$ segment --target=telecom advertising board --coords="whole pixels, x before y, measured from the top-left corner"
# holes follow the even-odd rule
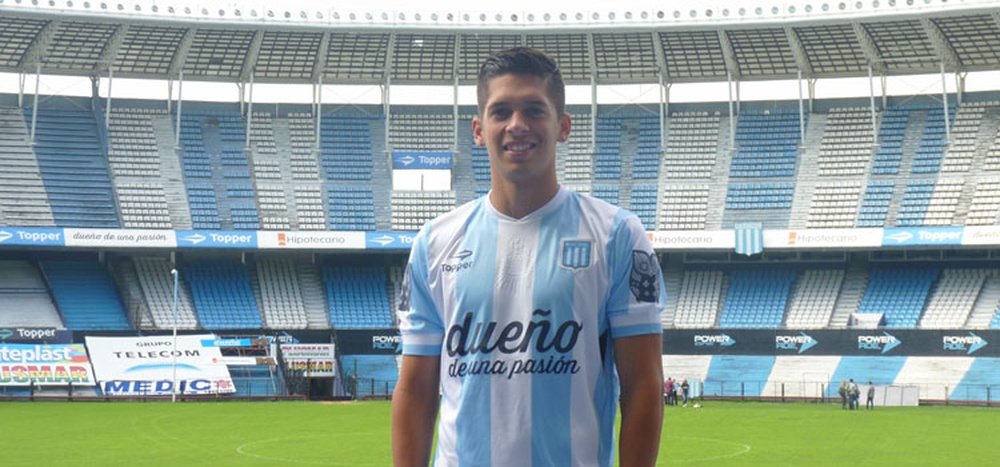
[[[214,335],[186,335],[176,337],[176,348],[172,336],[122,337],[85,337],[98,383],[105,395],[116,396],[137,396],[170,395],[174,393],[174,373],[176,357],[176,372],[177,394],[188,395],[221,394],[232,393],[236,391]]]
[[[71,385],[94,386],[96,382],[86,350],[82,344],[37,345],[27,344],[0,344],[0,386],[64,386]]]

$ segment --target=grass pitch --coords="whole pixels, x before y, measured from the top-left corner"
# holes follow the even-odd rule
[[[389,423],[390,405],[386,402],[340,403],[273,402],[169,403],[34,402],[0,402],[0,464],[5,466],[72,465],[187,465],[261,465],[390,466]],[[1000,458],[1000,408],[957,407],[879,408],[873,411],[847,412],[832,404],[784,404],[707,402],[700,408],[667,407],[659,465],[766,466],[786,465],[807,466],[988,465]]]

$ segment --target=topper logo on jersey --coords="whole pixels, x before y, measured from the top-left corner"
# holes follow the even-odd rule
[[[562,243],[561,259],[560,266],[574,272],[584,269],[590,266],[592,262],[591,257],[592,241],[588,240],[564,240]]]
[[[881,353],[884,354],[903,343],[898,338],[886,332],[881,335],[864,335],[858,336],[858,350],[881,350]]]
[[[943,350],[965,351],[968,356],[975,352],[988,345],[988,342],[979,336],[971,332],[970,332],[968,336],[947,335],[943,336]]]
[[[455,273],[464,269],[472,268],[473,261],[469,259],[474,253],[470,250],[463,250],[449,257],[451,260],[457,260],[457,262],[445,263],[441,265],[441,271],[445,273]]]
[[[452,325],[446,334],[446,349],[448,356],[454,358],[448,368],[449,376],[460,377],[483,375],[503,375],[510,379],[517,375],[532,374],[577,374],[580,370],[579,362],[567,356],[572,354],[582,329],[582,324],[574,320],[567,320],[557,325],[551,318],[551,310],[537,309],[532,312],[533,319],[527,323],[512,321],[502,326],[496,321],[473,323],[473,313],[466,313],[461,323]],[[549,354],[536,358],[522,358],[520,355]],[[513,359],[503,359],[504,355],[519,355]],[[474,357],[466,361],[460,361],[460,357]]]

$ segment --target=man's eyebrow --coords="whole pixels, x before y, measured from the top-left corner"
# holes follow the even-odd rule
[[[524,105],[541,106],[546,106],[546,101],[542,99],[532,99],[528,100],[520,101],[520,103]],[[511,101],[503,100],[491,102],[487,104],[487,109],[503,106],[508,106],[508,107],[513,105]]]

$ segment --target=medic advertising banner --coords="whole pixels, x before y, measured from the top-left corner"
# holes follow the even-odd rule
[[[39,345],[23,344],[0,344],[0,386],[62,386],[73,385],[94,386],[96,382],[86,350],[82,344]]]
[[[236,390],[213,334],[176,336],[176,348],[172,336],[124,337],[86,337],[87,347],[91,356],[97,381],[104,394],[112,396],[136,396],[172,395],[174,386],[174,360],[176,356],[176,368],[177,394],[193,395],[234,393]]]
[[[336,372],[334,344],[284,344],[280,346],[282,354],[288,368],[292,370],[301,372],[307,377],[336,377]]]

